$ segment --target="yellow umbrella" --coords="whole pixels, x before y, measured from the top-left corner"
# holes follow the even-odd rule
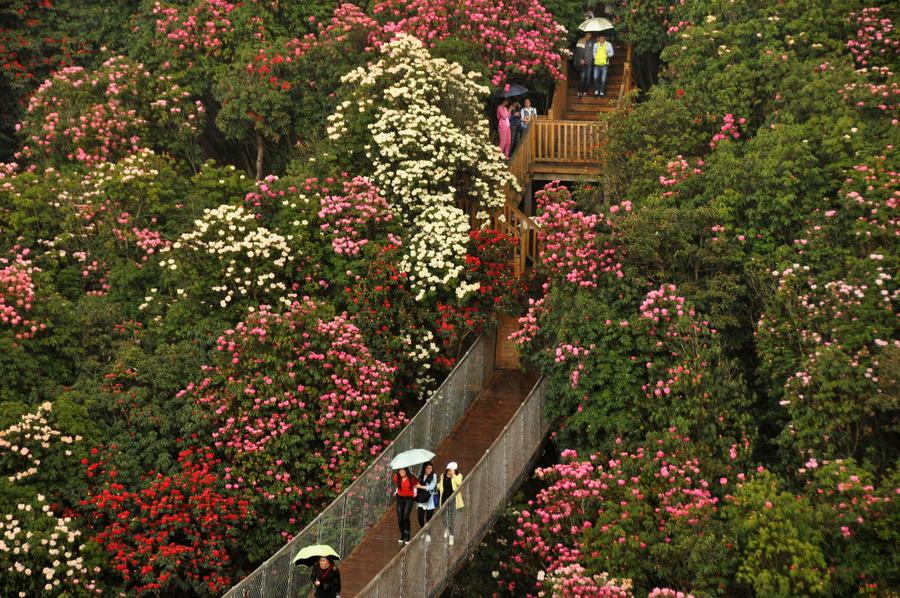
[[[340,559],[340,557],[333,548],[327,545],[313,545],[302,548],[292,559],[292,564],[296,565],[299,564],[311,567],[321,557],[326,557],[331,560]]]
[[[578,28],[579,30],[587,32],[599,32],[609,30],[614,28],[613,24],[608,19],[600,17],[596,17],[585,20]]]

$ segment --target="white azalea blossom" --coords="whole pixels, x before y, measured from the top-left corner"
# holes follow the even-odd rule
[[[162,260],[162,266],[171,272],[178,270],[179,265],[191,264],[201,273],[204,284],[210,283],[207,289],[217,295],[218,305],[224,308],[240,297],[250,296],[258,303],[280,303],[290,305],[295,296],[289,289],[291,266],[294,260],[290,246],[291,236],[283,236],[258,224],[255,215],[241,207],[224,204],[214,209],[204,210],[203,217],[195,221],[193,230],[183,233],[176,242],[161,251],[176,257]],[[190,293],[182,287],[178,296],[185,297]],[[205,268],[211,261],[214,265],[211,272]]]
[[[404,245],[400,268],[408,273],[417,299],[422,300],[440,289],[449,289],[460,298],[477,289],[476,285],[461,285],[470,225],[468,215],[457,206],[462,202],[477,206],[482,213],[502,207],[505,201],[504,185],[516,185],[499,151],[488,139],[488,123],[478,106],[489,89],[477,83],[478,74],[464,72],[462,65],[433,57],[417,38],[400,35],[382,47],[383,58],[374,64],[359,68],[344,76],[343,81],[352,91],[352,100],[344,100],[329,119],[328,133],[332,139],[339,140],[349,133],[347,122],[353,112],[369,113],[373,118],[367,127],[372,140],[361,148],[373,164],[372,180],[413,235]],[[357,146],[346,151],[361,151]]]

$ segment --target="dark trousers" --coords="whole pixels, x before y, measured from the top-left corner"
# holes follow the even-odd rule
[[[427,522],[431,519],[434,513],[434,509],[426,509],[417,507],[416,511],[417,511],[418,522],[421,530]]]
[[[581,74],[580,85],[579,89],[580,93],[587,93],[591,86],[592,78],[592,74],[593,68],[589,63],[585,65],[580,65]]]
[[[406,497],[396,496],[396,503],[398,523],[401,539],[407,541],[411,539],[411,524],[410,519],[414,501],[413,497]]]
[[[520,140],[523,133],[523,127],[519,124],[512,127],[512,135],[511,148],[510,152],[511,156],[517,146]]]

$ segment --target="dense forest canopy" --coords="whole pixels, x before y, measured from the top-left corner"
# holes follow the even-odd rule
[[[899,12],[889,3],[848,0],[703,0],[670,3],[554,0],[160,1],[13,0],[0,10],[0,596],[218,595],[274,552],[348,485],[397,434],[478,333],[505,313],[521,317],[513,338],[526,365],[546,376],[553,453],[511,503],[473,562],[452,583],[453,595],[654,596],[894,596],[898,591],[900,344],[897,322],[900,64]],[[499,208],[512,177],[489,135],[489,98],[514,82],[547,96],[568,71],[569,53],[586,10],[613,19],[618,48],[631,43],[638,89],[603,119],[602,181],[567,187],[554,183],[536,194],[542,258],[522,279],[510,263],[515,240],[489,228],[473,229],[460,204]]]

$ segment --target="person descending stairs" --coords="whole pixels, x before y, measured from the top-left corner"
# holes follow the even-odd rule
[[[563,114],[564,120],[596,121],[598,113],[605,113],[614,112],[617,108],[621,88],[624,82],[624,66],[626,59],[626,47],[621,45],[614,45],[615,52],[609,63],[605,95],[601,97],[594,96],[591,92],[582,97],[578,97],[578,82],[580,78],[580,73],[570,65],[567,76],[570,83],[567,93],[566,102],[566,109]]]

